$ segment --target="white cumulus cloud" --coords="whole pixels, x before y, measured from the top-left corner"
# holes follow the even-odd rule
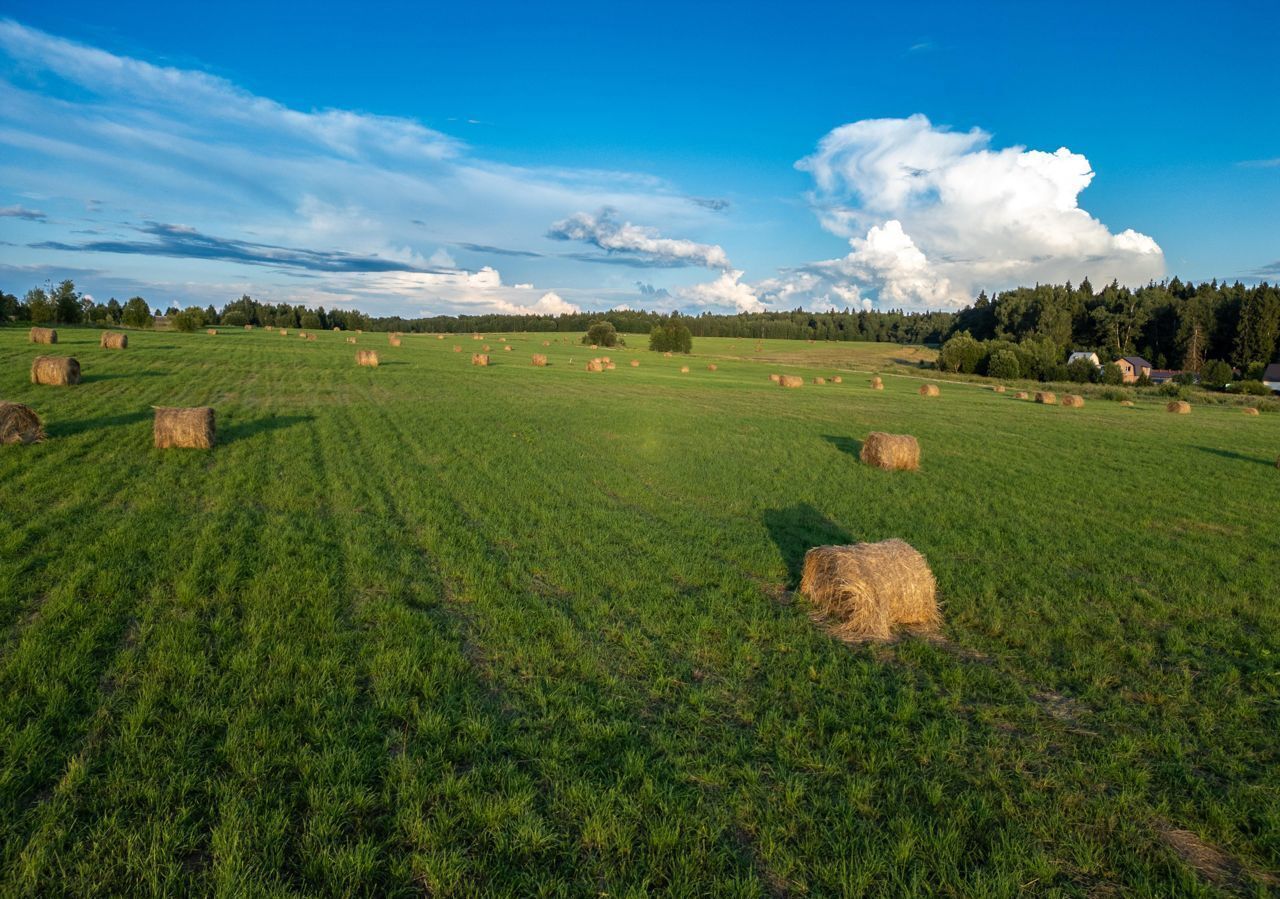
[[[696,306],[730,310],[740,312],[753,312],[762,311],[765,307],[759,298],[755,289],[741,280],[743,272],[739,270],[728,270],[712,281],[677,289],[674,294],[679,300]]]
[[[595,214],[581,212],[553,224],[547,234],[554,239],[583,241],[611,253],[625,254],[653,263],[665,265],[695,265],[726,270],[730,267],[729,258],[723,248],[717,245],[700,243],[686,239],[662,237],[656,229],[617,220],[612,209],[605,209]]]

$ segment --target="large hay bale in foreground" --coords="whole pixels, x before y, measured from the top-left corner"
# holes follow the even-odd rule
[[[485,353],[472,353],[472,366],[488,366],[490,363],[489,356]]]
[[[1258,408],[1254,407],[1243,407],[1243,414],[1250,416],[1258,416],[1260,413]]]
[[[1052,405],[1056,404],[1057,400],[1055,395],[1053,392],[1043,391],[1036,391],[1034,399],[1035,403],[1039,404]]]
[[[884,385],[882,379],[878,376],[874,376],[869,383],[872,390],[884,390]]]
[[[379,363],[379,357],[375,350],[358,350],[356,354],[356,361],[358,366],[373,367],[378,367]]]
[[[799,388],[803,386],[803,378],[795,375],[781,375],[778,384],[784,388]]]
[[[100,336],[100,348],[109,349],[117,349],[122,350],[127,348],[128,344],[128,339],[127,335],[119,332],[105,331]]]
[[[544,354],[532,354],[532,365],[536,367],[545,367],[547,364],[547,356]]]
[[[1029,399],[1029,393],[1025,391],[1019,391],[1014,394],[1014,398],[1020,400],[1025,400]]]
[[[813,606],[815,617],[840,639],[852,642],[889,640],[898,628],[920,633],[937,633],[942,621],[936,598],[936,582],[923,556],[904,541],[889,540],[877,543],[862,543],[846,546],[819,546],[806,552],[800,590]]]
[[[55,329],[39,327],[32,327],[29,332],[29,343],[52,345],[58,343],[58,335]]]
[[[214,410],[209,407],[154,407],[153,435],[154,445],[157,449],[180,448],[211,449],[215,442],[215,421]]]
[[[1184,401],[1175,401],[1168,403],[1166,408],[1167,412],[1175,414],[1190,414],[1191,410],[1191,404]]]
[[[31,383],[40,385],[67,386],[78,384],[81,379],[81,372],[80,365],[75,358],[63,356],[38,356],[33,361],[30,374]]]
[[[940,396],[940,389],[938,385],[934,384],[924,384],[919,389],[919,393],[921,396],[932,397]]]
[[[28,444],[45,440],[45,435],[39,417],[32,409],[24,404],[0,401],[0,445]]]
[[[1061,405],[1065,407],[1079,408],[1083,408],[1085,404],[1084,398],[1082,396],[1070,394],[1067,394],[1063,396]]]
[[[863,443],[859,457],[863,463],[888,470],[904,470],[913,471],[919,468],[920,451],[918,441],[912,435],[898,435],[881,432],[871,432]]]

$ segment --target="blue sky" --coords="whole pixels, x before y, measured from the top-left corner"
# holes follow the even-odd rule
[[[98,297],[141,294],[157,305],[223,303],[246,291],[255,297],[404,314],[631,307],[727,310],[773,308],[956,308],[980,290],[1069,278],[1136,283],[1162,277],[1280,279],[1280,67],[1263,43],[1280,25],[1274,3],[1236,3],[1208,12],[1189,3],[1129,4],[844,4],[588,4],[459,6],[312,4],[306,13],[269,4],[3,3],[0,28],[0,288],[13,292],[66,275]]]

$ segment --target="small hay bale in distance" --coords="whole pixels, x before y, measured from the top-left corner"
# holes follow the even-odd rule
[[[400,347],[402,344],[401,338],[399,336],[391,335],[388,340],[390,346],[395,347]]]
[[[1053,392],[1043,391],[1036,391],[1034,399],[1036,404],[1053,405],[1057,403],[1057,398]]]
[[[502,337],[498,339],[500,342],[505,343],[507,342],[507,339],[504,337]]]
[[[490,362],[488,354],[484,353],[472,353],[472,366],[488,366]]]
[[[816,385],[826,385],[826,378],[819,376],[813,377],[813,383]]]
[[[317,334],[306,334],[306,341],[313,342],[317,340]]]
[[[33,361],[30,374],[31,383],[39,385],[62,386],[70,386],[80,383],[81,377],[81,366],[75,358],[67,356],[38,356]]]
[[[532,354],[532,365],[535,367],[545,367],[547,364],[547,356],[544,354]]]
[[[1080,395],[1064,394],[1061,405],[1065,407],[1078,408],[1083,408],[1085,404],[1084,398]]]
[[[209,407],[154,407],[153,435],[154,445],[156,449],[186,448],[209,449],[213,447],[216,439],[214,410]]]
[[[591,359],[586,364],[586,371],[591,372],[604,372],[604,363],[597,359]]]
[[[127,348],[128,344],[128,338],[126,334],[118,332],[106,331],[100,335],[100,348],[107,349],[115,349],[122,350]]]
[[[630,362],[630,366],[634,368],[640,366],[640,360],[636,359],[632,359]]]
[[[0,445],[30,444],[44,440],[46,436],[38,415],[29,407],[20,403],[0,401]]]
[[[58,343],[58,335],[55,329],[39,327],[32,327],[29,332],[29,342],[35,344],[46,344],[51,345]]]
[[[780,383],[782,375],[775,373],[771,373],[769,376],[770,381],[774,383]]]
[[[996,385],[991,389],[996,393],[1003,393],[1007,391],[1004,385]]]
[[[252,331],[253,329],[253,325],[251,324],[246,324],[242,327],[247,331]],[[334,330],[338,330],[336,327]]]
[[[437,339],[442,341],[446,338],[443,334],[439,334],[438,336],[437,334]]]
[[[300,339],[306,340],[308,336],[307,332],[303,331],[300,331],[298,335]]]
[[[936,599],[936,582],[924,557],[904,541],[894,539],[876,543],[816,547],[806,552],[800,590],[813,606],[815,618],[838,638],[849,642],[890,641],[896,630],[903,629],[918,633],[937,633],[942,622]]]
[[[490,351],[490,345],[486,344],[482,347],[482,351],[486,353]]]
[[[940,396],[940,389],[938,385],[934,384],[924,384],[919,389],[919,395],[929,397],[935,397]]]
[[[876,390],[884,390],[883,380],[878,376],[876,376],[871,379],[870,384],[871,389]]]
[[[887,470],[901,470],[914,471],[919,469],[920,451],[918,441],[912,435],[898,435],[881,432],[871,432],[864,441],[860,453],[860,458],[863,463]]]
[[[664,359],[665,358],[672,358],[673,356],[672,352],[666,350],[663,354]]]
[[[686,366],[682,366],[680,370],[680,373],[689,373],[690,369],[687,365]]]
[[[610,361],[605,363],[606,370],[616,370],[616,364]]]
[[[778,382],[781,387],[791,389],[802,387],[804,382],[802,377],[794,375],[781,375]]]
[[[287,336],[288,334],[288,330],[286,329],[282,328],[280,329],[279,330],[279,336]]]
[[[1177,414],[1190,414],[1191,410],[1191,404],[1184,401],[1172,401],[1166,405],[1166,412]]]
[[[842,376],[837,376],[832,377],[832,382],[836,384],[842,384]]]
[[[211,336],[215,336],[219,333],[216,328],[208,328],[206,333]]]
[[[453,352],[458,353],[462,352],[462,347],[459,345],[454,345],[453,350]]]
[[[513,348],[511,345],[507,345],[503,347],[504,351],[509,352],[511,352]]]
[[[708,371],[714,372],[718,370],[718,366],[714,363],[711,363],[706,366]]]
[[[550,345],[550,341],[546,340],[545,339],[542,343],[543,348],[544,347],[549,347]]]
[[[1242,411],[1244,415],[1251,416],[1257,416],[1260,414],[1258,408],[1250,406],[1245,406]]]
[[[349,336],[344,339],[348,345],[355,345],[357,342],[357,338],[353,336]]]
[[[1029,399],[1029,394],[1025,391],[1019,391],[1014,394],[1014,398],[1020,400],[1025,400]]]
[[[1127,400],[1121,400],[1120,405],[1123,407],[1134,407],[1134,401],[1125,399]]]
[[[369,367],[378,367],[379,363],[379,358],[375,350],[358,350],[356,353],[356,361],[358,366]]]

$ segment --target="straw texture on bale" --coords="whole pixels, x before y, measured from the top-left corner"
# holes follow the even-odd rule
[[[0,445],[27,444],[41,441],[46,438],[40,420],[32,409],[24,404],[0,401]]]
[[[389,339],[389,345],[393,347],[400,347],[402,344],[401,338],[397,336],[390,336]]]
[[[473,353],[472,358],[472,365],[477,366],[488,366],[490,361],[488,355],[484,353]]]
[[[179,448],[211,449],[215,442],[215,423],[214,410],[209,407],[154,407],[153,439],[157,449]]]
[[[128,335],[118,332],[105,331],[100,336],[100,347],[107,349],[126,349],[128,345]]]
[[[1034,399],[1035,403],[1040,404],[1051,405],[1056,404],[1057,400],[1054,393],[1046,391],[1036,391]]]
[[[881,432],[871,432],[863,443],[859,457],[863,463],[888,470],[901,470],[914,471],[919,469],[920,451],[918,441],[912,435],[898,435]]]
[[[713,363],[707,365],[707,370],[713,372],[718,370],[718,366]]]
[[[1063,396],[1061,405],[1065,407],[1082,408],[1085,404],[1084,398],[1082,396],[1070,394],[1067,394]]]
[[[816,385],[826,385],[826,378],[819,376],[813,378],[813,383]]]
[[[499,341],[503,343],[506,343],[507,341],[508,340],[504,337],[500,338],[499,337]]]
[[[34,327],[29,330],[29,342],[37,344],[56,344],[58,340],[57,330],[49,328]]]
[[[545,367],[547,364],[547,356],[544,354],[532,354],[532,365],[536,367]]]
[[[836,384],[842,384],[842,376],[834,376],[831,381]]]
[[[1258,409],[1255,407],[1243,407],[1243,414],[1250,416],[1257,416],[1260,414]]]
[[[778,383],[784,388],[798,388],[804,385],[803,378],[795,375],[781,375]]]
[[[1192,411],[1190,403],[1183,401],[1174,401],[1169,403],[1166,408],[1168,413],[1181,414],[1188,414]]]
[[[306,331],[300,331],[298,336],[302,339],[306,339],[308,335]]]
[[[637,359],[632,359],[630,362],[631,367],[639,367],[641,362]]]
[[[942,621],[936,598],[936,582],[924,557],[902,540],[888,540],[877,543],[862,543],[846,546],[818,546],[806,552],[800,591],[812,604],[815,618],[839,639],[851,642],[890,640],[898,628],[920,633],[937,633]]]
[[[780,383],[781,379],[781,375],[776,373],[771,373],[769,376],[770,381],[774,383]]]
[[[31,383],[41,385],[66,386],[78,384],[81,379],[81,372],[80,365],[75,358],[62,356],[39,356],[34,359],[30,374]]]
[[[925,384],[920,387],[919,392],[920,396],[940,396],[940,389],[938,385],[934,384]]]
[[[358,350],[356,354],[356,361],[358,366],[374,367],[378,367],[379,363],[379,358],[375,350]]]
[[[612,360],[609,356],[604,356],[600,357],[601,361],[605,363],[605,364],[609,364]]]
[[[442,334],[438,335],[437,334],[437,339],[443,341],[446,337]]]
[[[1029,394],[1025,391],[1019,391],[1014,394],[1014,399],[1025,400],[1029,398]]]
[[[883,380],[878,376],[876,376],[871,379],[870,384],[871,389],[876,390],[884,390]]]
[[[690,370],[688,366],[682,366],[680,370],[681,373],[689,373]]]
[[[604,363],[598,359],[588,360],[586,367],[586,371],[591,372],[604,372]]]

